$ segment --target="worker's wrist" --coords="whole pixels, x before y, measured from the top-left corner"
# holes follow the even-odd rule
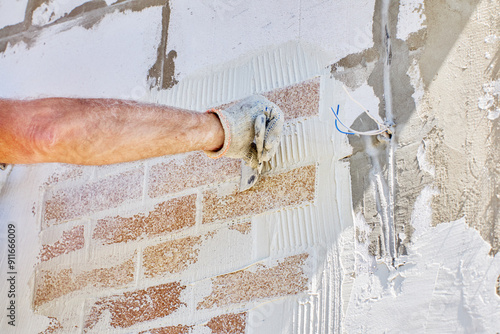
[[[206,125],[209,129],[210,138],[206,144],[205,151],[211,151],[215,152],[220,150],[224,146],[225,136],[225,132],[218,115],[215,112],[209,111],[203,115],[206,119]]]

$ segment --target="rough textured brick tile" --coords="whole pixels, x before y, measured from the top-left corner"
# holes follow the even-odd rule
[[[58,271],[47,271],[45,270],[37,272],[35,278],[35,295],[33,304],[36,309],[43,304],[50,301],[70,293],[90,286],[97,287],[122,287],[127,285],[133,281],[135,269],[135,256],[133,258],[119,265],[109,268],[100,268],[76,274],[72,269],[65,269]]]
[[[98,220],[97,225],[93,232],[93,239],[98,240],[104,244],[110,244],[135,240],[143,236],[156,236],[195,225],[196,209],[196,195],[189,195],[166,201],[156,205],[153,210],[145,214],[141,213],[130,217],[124,217],[118,216],[112,217],[108,217]]]
[[[90,171],[91,166],[67,165],[62,165],[62,164],[55,167],[56,171],[50,176],[47,179],[44,183],[44,186],[51,186],[64,181],[69,180],[73,180],[83,176],[85,171]]]
[[[218,220],[222,220],[261,213],[266,211],[294,205],[313,200],[315,193],[315,179],[316,167],[312,165],[295,169],[281,174],[269,176],[265,176],[252,188],[244,192],[238,192],[224,196],[219,196],[215,190],[206,191],[204,194],[203,205],[203,222],[206,223]]]
[[[49,194],[45,199],[44,218],[43,227],[50,225],[60,223],[64,221],[76,218],[102,210],[116,207],[124,202],[128,200],[141,198],[142,194],[142,186],[144,173],[142,168],[139,168],[79,186],[65,188]]]
[[[84,247],[84,226],[80,225],[75,227],[68,231],[64,231],[61,238],[53,244],[46,244],[42,245],[39,256],[41,261],[46,261],[61,255],[69,253],[80,249]]]
[[[172,157],[166,162],[160,163],[151,167],[148,186],[148,193],[150,197],[154,198],[165,194],[178,192],[189,188],[193,188],[204,185],[222,182],[240,175],[240,161],[235,159],[223,158],[214,160],[210,159],[200,152],[196,152],[177,157]]]
[[[227,314],[219,316],[213,318],[207,323],[206,327],[210,328],[213,334],[229,334],[227,333],[236,334],[244,334],[246,329],[246,323],[247,313],[240,313],[238,314]]]
[[[243,270],[224,275],[218,276],[212,279],[212,290],[209,296],[206,297],[197,305],[197,309],[208,309],[216,307],[222,307],[233,304],[243,303],[255,300],[259,300],[282,296],[291,295],[306,291],[308,287],[308,279],[303,270],[304,263],[308,257],[307,253],[288,257],[274,267],[269,267],[261,265],[254,271],[247,270]]]
[[[251,231],[252,225],[251,221],[250,221],[239,224],[232,224],[227,227],[231,230],[235,230],[245,235],[250,233]]]
[[[148,321],[167,316],[186,304],[181,301],[181,293],[186,287],[177,282],[164,284],[133,292],[126,292],[122,294],[103,298],[97,301],[93,306],[85,322],[85,332],[92,328],[104,317],[111,319],[109,325],[115,328],[126,328],[138,323]]]
[[[64,328],[63,327],[59,321],[59,320],[53,317],[48,317],[50,320],[49,324],[45,330],[41,332],[38,333],[41,334],[48,334],[63,333]]]
[[[193,326],[177,325],[179,326],[171,326],[153,329],[141,332],[138,334],[189,334]]]
[[[190,265],[198,261],[199,246],[201,242],[201,236],[196,237],[190,237],[166,242],[145,248],[143,256],[144,275],[147,277],[152,277],[167,273],[173,274],[178,273],[186,269]]]
[[[263,94],[267,98],[278,105],[285,115],[285,120],[301,117],[313,116],[318,115],[319,111],[320,89],[320,81],[318,77],[298,84],[279,89]]]

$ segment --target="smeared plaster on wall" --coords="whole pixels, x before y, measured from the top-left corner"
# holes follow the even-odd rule
[[[45,33],[47,28],[52,28],[59,32],[68,30],[69,28],[81,26],[87,29],[91,29],[102,21],[106,16],[117,12],[120,13],[127,11],[139,12],[145,9],[156,6],[162,6],[165,2],[165,0],[128,1],[124,2],[120,1],[110,4],[104,1],[88,1],[74,8],[74,3],[65,2],[63,6],[58,0],[54,0],[54,11],[45,12],[44,6],[49,9],[51,2],[44,0],[28,1],[24,22],[0,29],[0,53],[5,52],[8,46],[14,46],[22,42],[28,48],[36,45],[41,36]],[[54,13],[61,11],[58,15]],[[65,11],[70,11],[64,15]]]
[[[426,11],[428,26],[428,41],[419,60],[424,83],[431,88],[424,95],[419,111],[434,124],[434,129],[427,134],[429,145],[427,151],[430,163],[436,165],[435,183],[439,191],[433,202],[433,224],[455,220],[464,217],[468,224],[478,229],[485,240],[491,244],[491,255],[496,254],[500,248],[500,235],[498,209],[498,186],[500,158],[498,151],[499,130],[497,120],[491,120],[487,117],[498,107],[488,69],[491,61],[483,56],[485,52],[496,53],[497,44],[485,42],[494,32],[499,23],[498,16],[491,14],[500,12],[500,3],[484,1],[470,1],[457,4],[438,4],[427,6]],[[456,28],[451,31],[438,28],[443,24]],[[437,53],[433,52],[439,43],[440,49]],[[439,58],[442,62],[438,67],[436,62]],[[450,39],[455,38],[452,45]]]
[[[146,79],[148,70],[155,60],[156,50],[159,41],[161,21],[161,7],[153,6],[140,11],[129,13],[112,13],[104,16],[101,12],[102,20],[94,28],[87,30],[71,20],[65,23],[51,25],[45,28],[37,30],[37,36],[26,42],[20,41],[32,35],[28,32],[11,37],[0,38],[0,44],[5,43],[6,51],[0,56],[0,71],[3,79],[0,85],[0,96],[9,98],[51,96],[124,98],[129,99],[135,98],[135,91],[139,88],[147,87]],[[116,39],[115,24],[123,25],[120,29],[121,34],[129,37],[125,39]],[[146,20],[150,25],[139,25]],[[130,52],[135,49],[141,50],[141,52]],[[138,63],[132,68],[129,63]],[[89,68],[96,69],[89,73]],[[74,18],[79,23],[80,18]],[[61,59],[60,54],[66,55]]]
[[[405,253],[405,247],[411,236],[411,227],[408,223],[410,214],[408,208],[417,196],[418,190],[413,190],[415,195],[408,202],[408,193],[415,184],[415,173],[401,173],[401,170],[412,170],[411,166],[405,167],[401,166],[416,149],[400,148],[408,145],[402,139],[400,133],[416,108],[412,97],[414,89],[407,74],[410,62],[406,43],[397,38],[397,20],[399,9],[398,5],[393,3],[384,7],[384,1],[377,1],[373,21],[373,33],[375,46],[361,54],[351,55],[331,67],[333,76],[354,88],[358,88],[365,82],[369,84],[380,102],[378,106],[380,117],[396,124],[395,133],[389,143],[373,138],[358,138],[350,135],[349,140],[354,149],[351,159],[351,174],[353,190],[353,204],[356,211],[362,209],[368,222],[371,226],[371,250],[374,255],[393,257]],[[364,115],[353,122],[354,129],[366,130],[375,128],[373,122]],[[394,174],[395,166],[398,166],[398,174]]]
[[[398,16],[397,21],[397,38],[403,40],[407,40],[410,36],[412,34],[421,29],[425,24],[425,15],[424,10],[425,2],[418,0],[408,0],[400,3]]]
[[[148,75],[148,80],[154,79],[151,85],[159,88],[160,89],[165,89],[172,88],[178,81],[174,78],[176,77],[174,60],[177,56],[177,52],[174,50],[170,50],[167,54],[168,33],[170,22],[171,9],[170,8],[170,3],[168,0],[162,9],[162,33],[161,40],[158,46],[156,63],[150,68]]]
[[[9,2],[2,1],[0,4],[0,30],[8,26],[12,26],[19,23],[24,21],[25,13],[28,0],[19,0],[17,1],[7,1]]]

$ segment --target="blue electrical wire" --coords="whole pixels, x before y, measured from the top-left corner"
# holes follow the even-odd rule
[[[336,129],[341,133],[349,135],[353,135],[356,133],[350,132],[346,132],[339,129],[337,121],[346,128],[350,128],[348,127],[342,123],[338,116],[340,106],[338,104],[337,108],[337,112],[334,111],[334,110],[332,106],[331,109],[336,119],[335,122]]]

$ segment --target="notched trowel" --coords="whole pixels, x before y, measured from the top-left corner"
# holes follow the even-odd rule
[[[241,175],[240,186],[240,192],[247,190],[254,186],[257,182],[261,173],[263,164],[262,157],[262,153],[264,145],[264,139],[266,127],[266,116],[263,114],[257,117],[255,121],[255,144],[257,152],[258,165],[257,168],[253,168],[247,165],[243,159],[242,162]]]

